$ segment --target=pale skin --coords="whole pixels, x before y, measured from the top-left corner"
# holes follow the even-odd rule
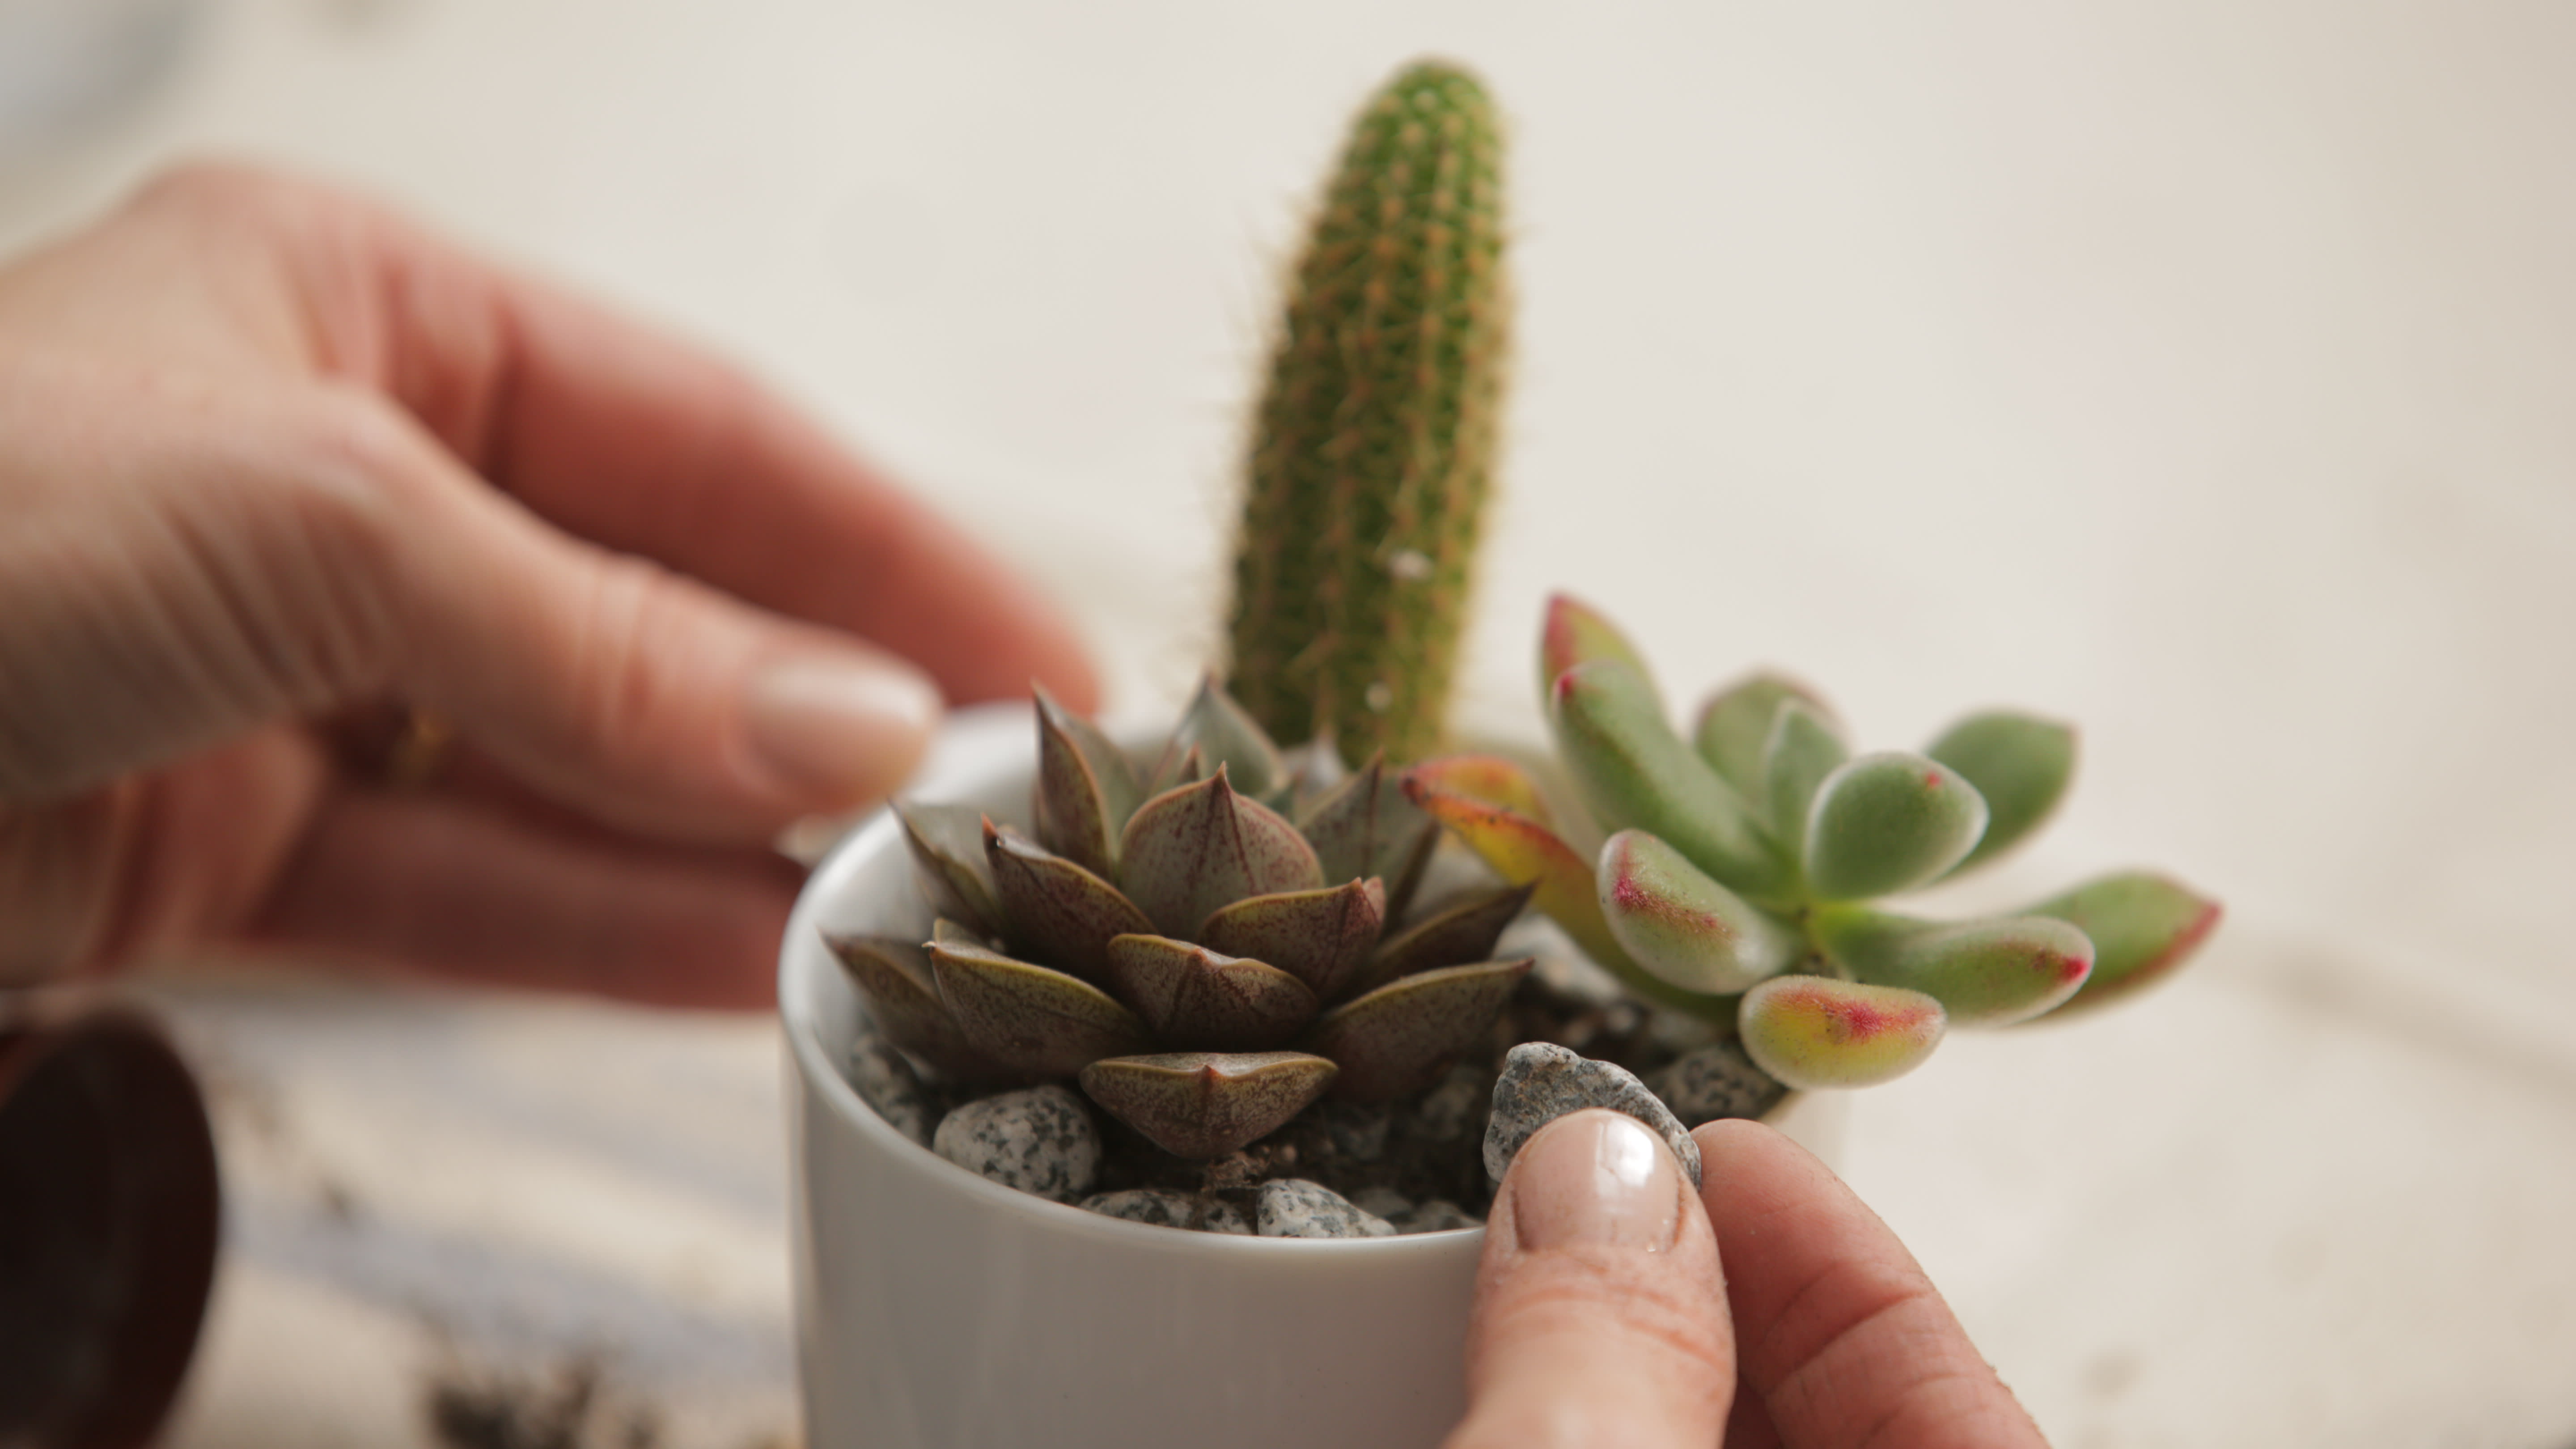
[[[1093,673],[1059,614],[967,536],[727,363],[468,252],[383,207],[308,183],[234,167],[170,174],[93,228],[0,267],[0,922],[0,987],[253,948],[385,969],[694,1006],[763,1006],[798,872],[768,847],[786,824],[881,799],[916,765],[943,704],[1022,695],[1034,678],[1078,711],[1096,703]],[[1701,1129],[1708,1188],[1690,1192],[1663,1146],[1581,1113],[1534,1137],[1496,1199],[1469,1367],[1474,1405],[1450,1449],[1891,1448],[2039,1445],[2039,1437],[1895,1239],[1823,1167],[1765,1128],[1733,1122]],[[389,747],[413,719],[437,721],[455,742],[424,772]]]

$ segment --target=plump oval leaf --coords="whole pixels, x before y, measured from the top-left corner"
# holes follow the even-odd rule
[[[2147,872],[2120,872],[2089,881],[2029,909],[2028,913],[2067,921],[2085,933],[2095,947],[2095,967],[2082,988],[2062,1011],[2088,1009],[2126,996],[2168,976],[2194,955],[2224,914],[2219,903],[2166,876]]]
[[[1498,755],[1459,754],[1441,757],[1415,764],[1406,772],[1407,778],[1430,790],[1458,795],[1513,811],[1554,832],[1557,828],[1536,777],[1520,762]]]
[[[1336,1077],[1336,1064],[1319,1056],[1286,1051],[1250,1053],[1181,1053],[1125,1056],[1095,1061],[1080,1070],[1079,1085],[1098,1105],[1166,1151],[1193,1160],[1213,1159],[1235,1151],[1281,1127],[1320,1096]]]
[[[982,1053],[1014,1071],[1036,1078],[1066,1078],[1094,1059],[1143,1051],[1151,1044],[1143,1023],[1108,994],[1076,977],[979,948],[933,944],[928,953],[943,1005],[970,1042]]]
[[[1146,913],[1157,933],[1186,938],[1219,907],[1249,896],[1316,889],[1324,883],[1316,853],[1288,820],[1231,788],[1228,770],[1221,765],[1212,777],[1159,794],[1139,808],[1121,839],[1119,881],[1125,895]]]
[[[1810,809],[1803,870],[1810,893],[1822,900],[1850,900],[1890,894],[1928,883],[1956,864],[1974,845],[1987,821],[1987,807],[1973,786],[1948,767],[1916,754],[1890,751],[1857,756],[1826,776]]]
[[[1237,791],[1261,800],[1284,797],[1290,784],[1289,767],[1276,743],[1210,674],[1205,675],[1164,749],[1161,763],[1173,765],[1194,751],[1204,760],[1200,775],[1225,766]],[[1174,783],[1182,782],[1175,765]]]
[[[1667,841],[1706,872],[1753,900],[1777,900],[1786,889],[1787,862],[1744,798],[1672,731],[1643,676],[1621,661],[1601,658],[1573,667],[1557,679],[1549,712],[1560,755],[1604,830],[1645,829]]]
[[[828,948],[866,1000],[878,1028],[893,1045],[941,1075],[963,1081],[991,1080],[1009,1073],[976,1049],[950,1016],[938,996],[926,949],[919,943],[896,937],[826,934]]]
[[[1703,705],[1695,726],[1693,743],[1699,756],[1748,799],[1760,800],[1765,789],[1764,755],[1781,704],[1795,699],[1832,729],[1836,719],[1829,705],[1810,686],[1787,676],[1769,672],[1754,672],[1714,692]]]
[[[1827,957],[1867,983],[1919,990],[1940,1000],[1952,1027],[2000,1026],[2033,1018],[2057,1007],[2075,995],[2093,969],[2095,949],[2083,931],[2065,921],[2041,916],[2002,917],[1956,922],[1932,922],[1854,907],[1821,908],[1810,921],[1810,932]]]
[[[1742,996],[1738,1019],[1740,1038],[1748,1054],[1768,1074],[1794,1088],[1811,1090],[1864,1087],[1896,1079],[1920,1065],[1940,1042],[1946,1024],[1943,1008],[1935,998],[1920,992],[1805,975],[1783,975],[1761,982]]]
[[[1849,759],[1849,750],[1827,720],[1802,699],[1784,699],[1777,708],[1762,760],[1763,791],[1760,797],[1784,852],[1792,859],[1803,860],[1808,814],[1824,779]]]
[[[1495,891],[1479,892],[1451,903],[1381,944],[1369,966],[1364,983],[1367,988],[1426,970],[1490,960],[1501,934],[1528,904],[1537,888],[1533,881]]]
[[[1011,829],[988,826],[985,847],[989,870],[1008,922],[1007,936],[1016,949],[1084,980],[1101,981],[1109,941],[1120,934],[1152,930],[1152,921],[1104,879],[1070,860],[1051,854]]]
[[[1317,995],[1297,977],[1264,962],[1221,953],[1199,945],[1149,933],[1116,936],[1109,944],[1105,983],[1113,995],[1136,1012],[1159,1043],[1211,1051],[1259,1051],[1283,1045],[1316,1017]]]
[[[893,805],[924,892],[936,912],[991,936],[1000,933],[1005,918],[986,866],[983,845],[984,816],[976,808],[951,805],[923,805],[897,801]]]
[[[1610,932],[1641,967],[1670,984],[1692,992],[1720,994],[1737,993],[1789,967],[1801,949],[1795,936],[1648,832],[1631,830],[1617,833],[1606,842],[1596,865],[1596,893]]]
[[[1366,1102],[1385,1101],[1430,1086],[1459,1054],[1486,1037],[1505,1002],[1533,964],[1530,958],[1447,967],[1402,978],[1334,1009],[1316,1023],[1303,1046],[1334,1061],[1342,1068],[1332,1087],[1336,1098]]]
[[[1036,839],[1050,851],[1104,878],[1114,874],[1116,844],[1127,820],[1142,799],[1141,785],[1128,758],[1090,722],[1062,709],[1042,686],[1034,686],[1039,728],[1039,772],[1032,806]]]
[[[1298,817],[1298,827],[1317,854],[1323,881],[1335,883],[1374,876],[1386,883],[1386,916],[1399,917],[1409,902],[1435,846],[1439,827],[1406,798],[1400,777],[1385,768],[1382,754],[1378,754],[1309,804]]]
[[[1614,659],[1631,667],[1652,692],[1653,675],[1640,651],[1604,614],[1570,595],[1559,592],[1548,597],[1542,626],[1539,650],[1539,682],[1543,699],[1563,673],[1580,664],[1599,659]]]
[[[2076,755],[2076,732],[2071,725],[2016,712],[1997,710],[1970,715],[1948,728],[1925,753],[1955,771],[1976,789],[1988,804],[1990,819],[1982,837],[1953,870],[1962,872],[1998,855],[2031,834],[2054,811],[2071,781]]]
[[[1358,979],[1385,922],[1385,883],[1374,877],[1319,890],[1255,896],[1224,906],[1207,918],[1196,938],[1214,951],[1265,962],[1303,981],[1319,1001],[1335,1000]]]

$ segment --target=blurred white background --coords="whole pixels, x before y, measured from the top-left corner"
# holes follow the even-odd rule
[[[1983,893],[2010,898],[2113,863],[2160,863],[2227,898],[2232,919],[2195,974],[2117,1017],[1954,1043],[1920,1074],[1859,1102],[1848,1175],[1910,1241],[2062,1449],[2322,1443],[2567,1448],[2576,1427],[2576,969],[2566,927],[2576,842],[2576,8],[2495,0],[1758,5],[801,3],[757,0],[211,0],[173,70],[123,110],[62,134],[0,139],[0,247],[75,225],[175,156],[258,156],[390,194],[479,243],[688,329],[746,359],[978,527],[1079,614],[1131,714],[1172,701],[1210,651],[1243,407],[1302,205],[1357,98],[1397,63],[1433,51],[1481,68],[1508,109],[1522,338],[1506,487],[1489,548],[1464,719],[1529,732],[1529,647],[1543,593],[1570,587],[1628,623],[1678,694],[1768,661],[1818,681],[1869,744],[1913,743],[1965,708],[2010,701],[2084,722],[2085,774],[2056,830]],[[190,994],[185,1018],[369,1204],[374,1232],[435,1234],[537,1337],[613,1339],[619,1315],[703,1310],[728,1348],[722,1432],[765,1433],[786,1384],[781,1204],[766,1027],[451,998]],[[311,1246],[340,1230],[228,1117],[244,1231],[182,1445],[409,1442],[428,1340],[393,1274]],[[574,1045],[510,1078],[517,1105],[415,1102],[440,1151],[383,1151],[401,1116],[355,1113],[361,1077],[394,1100],[540,1031]],[[636,1053],[695,1065],[729,1109],[689,1126],[728,1166],[656,1146],[600,1085],[636,1077]],[[636,1295],[537,1293],[510,1264],[542,1250]]]

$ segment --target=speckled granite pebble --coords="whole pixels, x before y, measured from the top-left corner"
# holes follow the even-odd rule
[[[1360,1209],[1346,1199],[1319,1184],[1303,1179],[1275,1179],[1260,1186],[1255,1229],[1260,1236],[1314,1238],[1388,1237],[1396,1232],[1392,1223]]]
[[[1701,1181],[1702,1165],[1697,1147],[1673,1112],[1633,1074],[1611,1063],[1584,1058],[1572,1050],[1547,1043],[1526,1043],[1512,1048],[1493,1090],[1493,1107],[1484,1142],[1484,1161],[1491,1179],[1500,1182],[1513,1156],[1531,1135],[1558,1116],[1599,1106],[1634,1116],[1666,1139],[1695,1187]]]
[[[892,1126],[925,1146],[930,1145],[937,1113],[931,1094],[924,1088],[909,1060],[871,1030],[863,1032],[851,1046],[844,1073],[856,1093]]]
[[[1220,1199],[1170,1189],[1138,1188],[1105,1193],[1086,1198],[1079,1204],[1083,1209],[1107,1216],[1168,1227],[1247,1236],[1253,1229],[1236,1207]]]
[[[1673,1111],[1686,1128],[1724,1118],[1758,1118],[1773,1109],[1788,1092],[1788,1088],[1762,1071],[1735,1041],[1727,1040],[1701,1047],[1649,1075],[1647,1084]]]
[[[1058,1201],[1073,1202],[1087,1193],[1096,1175],[1101,1149],[1099,1133],[1080,1097],[1063,1085],[1048,1085],[971,1101],[949,1112],[939,1123],[932,1145],[939,1155],[1002,1184]]]
[[[1446,1199],[1432,1199],[1422,1204],[1397,1222],[1399,1233],[1412,1234],[1482,1226],[1482,1221]]]

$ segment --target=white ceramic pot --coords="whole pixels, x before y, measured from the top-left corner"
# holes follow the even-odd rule
[[[791,918],[782,952],[780,1002],[790,1050],[796,1304],[807,1441],[817,1449],[1064,1449],[1205,1444],[1248,1449],[1428,1449],[1464,1411],[1461,1357],[1481,1228],[1370,1240],[1288,1240],[1195,1233],[1108,1218],[1005,1188],[937,1157],[884,1122],[848,1085],[838,1066],[862,1005],[821,942],[823,931],[927,932],[929,923],[896,822],[881,812],[830,853],[813,874]],[[922,800],[967,802],[1016,819],[1026,813],[1035,751],[1035,725],[1025,705],[959,712],[911,792]],[[1795,1099],[1781,1126],[1818,1148],[1839,1119],[1838,1103]]]

